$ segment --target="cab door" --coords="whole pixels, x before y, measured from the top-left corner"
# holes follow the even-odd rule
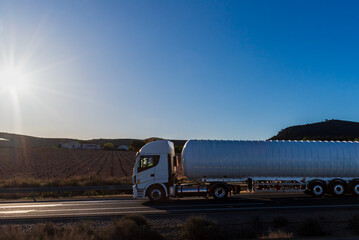
[[[137,184],[139,188],[146,188],[144,187],[155,182],[155,167],[158,165],[160,157],[159,155],[141,155],[139,161],[139,163],[137,167]]]
[[[156,183],[168,183],[169,170],[170,170],[168,163],[168,155],[166,154],[161,154],[160,156],[160,160],[158,164],[155,169],[155,179]]]

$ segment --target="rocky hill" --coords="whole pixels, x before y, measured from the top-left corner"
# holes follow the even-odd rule
[[[359,123],[357,122],[346,121],[338,120],[326,120],[323,122],[314,123],[310,124],[293,126],[286,128],[282,130],[275,136],[269,139],[272,140],[331,140],[348,141],[359,140]]]

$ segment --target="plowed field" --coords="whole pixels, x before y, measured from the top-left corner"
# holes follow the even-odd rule
[[[17,177],[23,178],[23,177],[44,179],[51,178],[63,178],[93,174],[103,177],[107,177],[111,176],[118,177],[127,177],[132,175],[132,170],[135,160],[135,153],[123,151],[89,150],[78,150],[62,149],[49,147],[27,148],[0,148],[0,179],[7,179]]]

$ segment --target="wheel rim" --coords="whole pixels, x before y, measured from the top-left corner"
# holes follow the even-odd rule
[[[319,196],[323,194],[323,187],[319,185],[315,185],[313,188],[313,193],[317,196]]]
[[[356,184],[354,187],[354,193],[357,195],[359,195],[359,184]]]
[[[151,198],[155,200],[160,200],[161,198],[162,193],[161,192],[159,189],[155,189],[151,191]]]
[[[224,188],[222,187],[217,187],[214,192],[215,196],[218,198],[222,198],[224,197],[226,193]]]
[[[342,195],[344,192],[344,187],[340,184],[336,185],[335,185],[333,190],[334,194],[338,195]]]

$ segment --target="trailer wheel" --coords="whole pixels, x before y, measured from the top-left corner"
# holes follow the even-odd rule
[[[212,193],[213,197],[217,200],[222,200],[227,199],[228,195],[228,189],[225,185],[221,184],[217,184],[219,185],[215,185],[212,189]]]
[[[352,183],[351,186],[351,191],[354,196],[359,196],[359,181],[356,181]]]
[[[342,182],[339,181],[335,181],[331,183],[330,188],[331,193],[335,195],[336,196],[342,196],[344,195],[346,191],[345,184]]]
[[[147,189],[147,194],[150,201],[157,201],[164,200],[165,198],[165,192],[162,187],[163,186],[159,186],[155,185],[155,186],[150,187],[148,191]]]
[[[317,197],[319,197],[323,195],[324,195],[325,191],[324,184],[320,182],[315,182],[310,185],[310,190],[312,194],[313,195]]]

